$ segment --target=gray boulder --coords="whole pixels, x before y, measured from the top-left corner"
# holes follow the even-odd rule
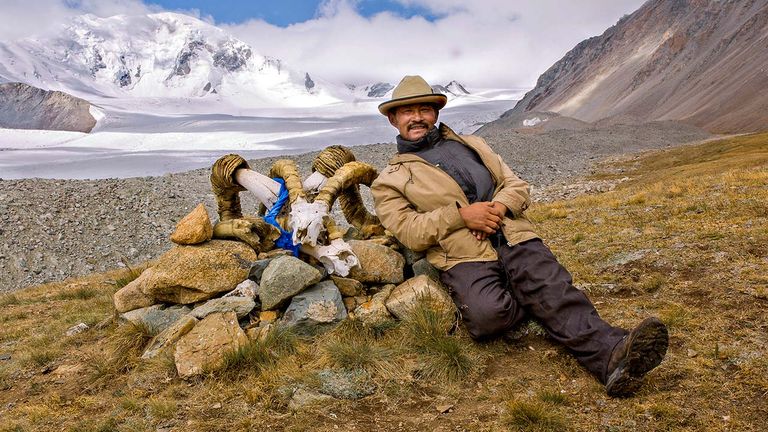
[[[437,283],[424,274],[410,279],[397,286],[391,293],[386,300],[386,307],[390,313],[400,319],[404,319],[413,308],[421,301],[427,302],[431,308],[444,311],[448,313],[455,311],[455,306],[448,293]]]
[[[263,310],[269,310],[277,308],[308,287],[320,281],[322,277],[321,272],[311,265],[293,256],[279,256],[271,261],[262,274],[259,293]]]
[[[375,392],[375,387],[368,373],[363,370],[335,370],[327,369],[319,372],[317,376],[320,382],[320,392],[340,399],[359,399],[372,394]]]
[[[134,310],[124,313],[119,316],[119,321],[124,322],[130,322],[136,325],[143,325],[153,334],[157,334],[162,332],[184,316],[191,312],[190,307],[177,305],[173,306],[169,306],[159,304],[148,307]]]
[[[363,323],[367,325],[378,325],[393,321],[393,318],[385,304],[391,293],[396,286],[391,284],[385,286],[377,293],[372,296],[371,299],[361,304],[354,309],[354,316]]]
[[[295,328],[298,332],[314,334],[329,329],[347,317],[347,312],[340,293],[335,284],[327,280],[319,283],[294,297],[291,302],[282,319],[282,324]]]
[[[250,313],[255,308],[255,302],[252,298],[242,297],[222,297],[209,300],[192,310],[191,315],[198,319],[202,319],[213,313],[234,312],[236,313],[238,319],[242,318]]]
[[[350,240],[349,244],[357,257],[360,265],[352,269],[348,277],[364,283],[381,283],[385,284],[392,283],[401,283],[404,279],[403,268],[405,264],[405,259],[401,254],[387,246],[378,244],[372,241]]]

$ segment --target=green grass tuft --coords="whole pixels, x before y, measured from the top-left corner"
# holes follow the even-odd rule
[[[560,432],[570,430],[570,428],[563,417],[549,406],[541,402],[536,401],[516,400],[508,403],[505,418],[505,422],[513,431],[538,432]]]
[[[115,279],[113,283],[117,289],[121,289],[136,279],[140,276],[144,269],[145,268],[136,268],[132,267],[128,264],[126,259],[123,258],[122,261],[126,268],[126,271],[124,275]]]
[[[547,389],[543,389],[537,393],[537,398],[541,401],[549,404],[562,406],[563,405],[568,405],[569,401],[567,396],[559,391],[555,390]]]
[[[267,334],[264,340],[252,340],[237,350],[229,352],[225,355],[222,367],[214,375],[230,379],[238,378],[245,374],[259,371],[274,364],[282,357],[290,355],[296,352],[298,340],[297,336],[288,328],[281,326],[277,326]]]
[[[386,361],[392,354],[392,350],[379,346],[375,345],[368,341],[354,340],[349,340],[345,341],[335,341],[326,345],[325,350],[329,357],[331,364],[335,367],[350,370],[354,370],[363,369],[369,371],[378,367],[381,363]]]
[[[98,291],[92,287],[80,287],[72,291],[65,291],[58,294],[53,297],[53,299],[58,300],[88,300],[95,297],[98,293]]]
[[[4,295],[0,295],[0,307],[4,307],[8,306],[17,305],[21,304],[21,300],[14,294],[2,294]]]
[[[419,371],[420,376],[428,379],[456,381],[462,379],[479,368],[478,360],[471,350],[472,341],[462,339],[457,336],[448,335],[447,331],[452,328],[455,319],[453,313],[432,307],[427,299],[421,299],[404,320],[402,325],[405,331],[405,348],[413,351],[418,355],[422,365]]]

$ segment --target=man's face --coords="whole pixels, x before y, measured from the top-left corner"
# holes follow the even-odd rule
[[[398,107],[389,112],[388,117],[391,124],[398,129],[400,136],[405,139],[411,141],[416,141],[424,137],[427,133],[437,123],[438,113],[434,106],[429,104],[412,104]]]

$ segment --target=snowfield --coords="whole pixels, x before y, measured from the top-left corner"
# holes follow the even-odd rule
[[[377,103],[348,104],[310,109],[264,109],[259,112],[272,116],[212,114],[152,114],[100,109],[104,116],[91,134],[74,132],[0,129],[0,178],[9,179],[37,177],[74,179],[148,176],[189,170],[209,166],[220,156],[234,152],[250,159],[272,156],[297,154],[319,149],[335,144],[350,146],[394,141],[396,131],[376,109]],[[487,122],[495,119],[515,104],[514,99],[477,99],[449,106],[440,112],[440,119],[459,132],[470,133]]]
[[[302,153],[335,144],[350,146],[393,141],[396,132],[377,111],[377,105],[390,98],[394,85],[387,83],[346,84],[329,82],[277,59],[258,54],[258,47],[252,47],[219,28],[189,16],[169,12],[157,14],[101,18],[91,15],[77,16],[71,23],[45,36],[0,42],[0,81],[16,81],[47,90],[59,90],[91,102],[90,114],[98,121],[91,133],[0,129],[0,179],[35,177],[54,178],[96,178],[158,175],[208,166],[224,153],[235,152],[249,158]],[[449,97],[448,107],[441,112],[441,119],[459,132],[469,133],[511,108],[525,90],[468,90],[460,83],[452,81],[444,86],[437,83],[433,88]]]

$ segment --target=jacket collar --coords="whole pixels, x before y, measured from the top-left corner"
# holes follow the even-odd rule
[[[439,138],[443,140],[451,140],[460,142],[468,146],[473,147],[446,125],[444,123],[440,123],[439,127],[435,128],[439,133]],[[411,153],[398,153],[391,158],[389,162],[391,165],[407,162],[426,162],[424,159]],[[400,146],[398,140],[398,151]]]
[[[433,127],[421,139],[414,141],[406,140],[400,134],[396,137],[398,153],[412,153],[431,148],[441,141],[441,135],[438,127]]]

